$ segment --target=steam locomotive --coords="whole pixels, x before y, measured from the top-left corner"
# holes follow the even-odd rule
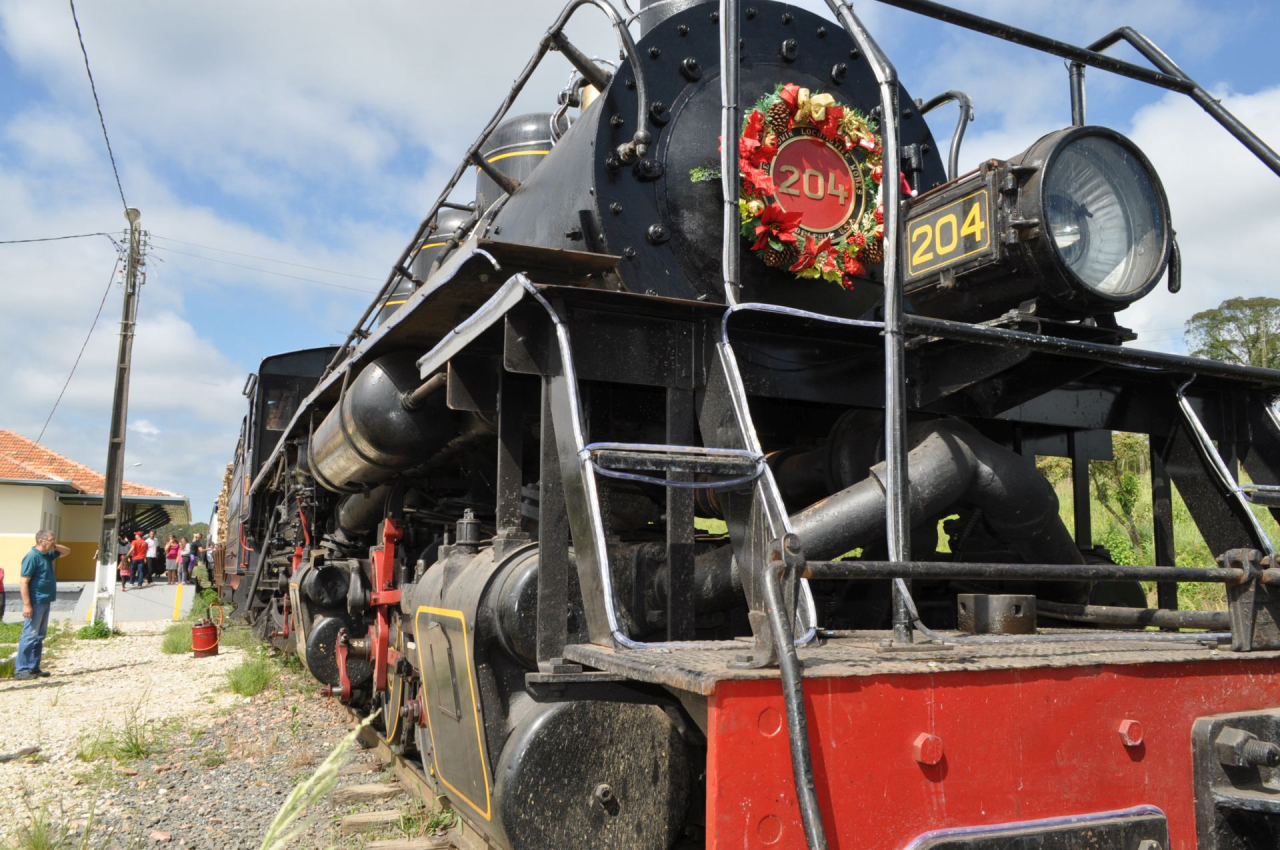
[[[261,637],[295,653],[333,695],[375,718],[379,735],[421,769],[485,845],[503,848],[1274,848],[1280,829],[1280,565],[1259,512],[1280,506],[1280,373],[1131,348],[1119,314],[1158,285],[1181,286],[1179,251],[1160,178],[1131,140],[1084,120],[1084,67],[1100,67],[1193,96],[1276,171],[1280,160],[1143,36],[1128,29],[1081,49],[923,0],[893,4],[1068,58],[1073,120],[1022,152],[957,175],[957,154],[970,103],[957,91],[916,102],[851,8],[830,0],[831,18],[772,0],[661,0],[625,17],[605,0],[574,0],[540,41],[533,59],[394,266],[386,285],[343,345],[271,356],[246,386],[249,407],[225,494],[217,584]],[[1091,536],[1088,464],[1111,458],[1113,431],[1149,436],[1156,565],[1119,567]],[[577,75],[547,112],[509,118],[507,107],[548,52],[567,58]],[[565,21],[588,6],[611,17],[622,48],[616,65],[591,59],[563,34]],[[1218,564],[1174,564],[1175,486]],[[1069,529],[1035,457],[1070,458],[1074,524]],[[1191,580],[1225,585],[1228,612],[1178,610],[1177,585]],[[922,115],[948,101],[962,106],[948,166]],[[1157,70],[1103,53],[1123,38]],[[475,199],[456,198],[459,177],[475,168]]]

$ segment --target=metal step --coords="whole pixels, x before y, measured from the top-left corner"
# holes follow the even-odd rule
[[[762,455],[746,450],[673,445],[599,442],[586,446],[583,451],[601,473],[606,475],[617,470],[630,470],[648,472],[674,472],[733,476],[753,481],[762,471],[765,460]]]

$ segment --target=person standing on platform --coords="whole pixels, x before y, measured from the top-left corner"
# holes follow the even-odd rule
[[[177,582],[180,548],[177,539],[174,535],[170,535],[164,546],[164,551],[166,571],[166,577],[169,584],[173,584]]]
[[[154,581],[159,575],[161,571],[162,554],[160,550],[160,543],[154,530],[148,533],[146,539],[147,579],[149,583]]]
[[[146,556],[147,546],[141,531],[137,531],[129,549],[129,555],[132,579],[135,587],[142,587],[146,569]]]
[[[44,641],[47,631],[51,605],[56,597],[56,576],[54,568],[54,560],[70,553],[69,548],[56,543],[54,532],[44,528],[36,534],[36,544],[22,561],[20,587],[23,604],[24,623],[16,655],[14,679],[27,680],[52,675],[40,667]]]

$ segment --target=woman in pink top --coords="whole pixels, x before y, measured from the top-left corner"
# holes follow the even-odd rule
[[[175,535],[170,535],[165,548],[166,570],[166,575],[168,584],[175,584],[178,566],[178,559],[181,548]]]

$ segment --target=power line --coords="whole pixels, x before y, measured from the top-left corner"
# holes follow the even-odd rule
[[[315,267],[282,260],[275,259],[196,243],[192,243],[155,234],[151,234],[152,238],[158,238],[166,241],[234,255],[246,257],[284,265],[360,279],[376,281],[382,281],[383,278],[345,272],[319,267]]]
[[[374,293],[376,290],[347,286],[340,284],[292,275],[271,270],[254,267],[219,259],[191,253],[165,246],[151,246],[156,250],[168,252],[243,269],[326,286],[366,294]]]
[[[123,190],[101,107],[88,58],[73,0],[69,0],[70,8],[91,89],[112,167],[122,204],[127,213],[128,207]]]
[[[97,232],[93,233],[69,235],[62,236],[15,240],[0,240],[0,244],[25,244],[56,241],[103,236],[109,239],[115,244],[116,241],[111,234],[104,232]]]
[[[95,328],[113,284],[120,265],[120,256],[118,254],[105,290],[96,313],[80,350],[73,364],[66,380],[41,430],[36,442],[40,442],[77,368]]]

